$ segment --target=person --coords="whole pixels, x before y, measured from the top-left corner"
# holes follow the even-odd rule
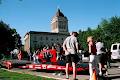
[[[22,60],[23,54],[22,56],[22,51],[20,49],[19,52],[17,56],[18,58],[18,60]]]
[[[52,57],[50,53],[50,47],[48,45],[47,47],[44,54],[46,55],[44,56],[46,60],[47,63],[50,63],[50,58]]]
[[[52,55],[50,59],[50,63],[51,61],[54,65],[57,61],[57,57],[56,50],[54,46],[53,45],[51,50],[50,51],[51,56]]]
[[[102,68],[104,68],[105,73],[104,71],[105,75],[103,75],[107,77],[108,75],[108,70],[107,63],[110,57],[110,54],[109,54],[107,49],[103,48],[101,49],[105,52],[102,54],[102,61],[101,59],[102,64]]]
[[[58,43],[56,47],[57,59],[57,60],[61,60],[61,54],[62,56],[61,51],[61,45]]]
[[[111,60],[111,56],[112,52],[110,52],[110,48],[109,51],[108,49],[106,55],[107,53],[107,68],[111,68],[111,63],[110,65]]]
[[[77,37],[78,33],[76,32],[72,32],[71,35],[66,38],[63,44],[63,48],[65,52],[66,60],[66,70],[65,68],[66,75],[66,79],[69,79],[68,68],[69,70],[69,64],[72,63],[73,71],[73,79],[76,80],[77,80],[76,77],[76,63],[77,63],[76,59],[76,55],[75,54],[79,51],[78,48],[78,44]]]
[[[96,58],[98,66],[99,72],[100,77],[102,74],[103,76],[102,69],[102,65],[105,65],[102,63],[106,61],[103,61],[106,59],[103,59],[104,55],[106,51],[105,50],[104,44],[99,38],[96,43],[96,47],[97,53],[96,51],[97,55]]]
[[[96,47],[95,42],[93,38],[93,36],[89,36],[87,39],[88,46],[89,58],[89,68],[90,80],[92,80],[93,69],[94,61],[96,53]]]
[[[29,61],[32,61],[32,53],[30,51],[30,47],[27,52],[29,57],[28,56]]]
[[[38,56],[37,56],[40,52],[40,50],[38,48],[34,53],[32,57],[33,57],[33,63],[36,63],[34,64],[39,63]]]
[[[12,57],[10,58],[14,59],[18,58],[19,50],[20,49],[16,48],[12,51],[11,52]]]

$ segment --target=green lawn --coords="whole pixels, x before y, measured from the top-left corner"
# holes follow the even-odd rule
[[[27,74],[23,74],[12,72],[11,72],[4,70],[0,69],[0,80],[55,80],[53,79],[40,77],[39,76],[35,76]]]

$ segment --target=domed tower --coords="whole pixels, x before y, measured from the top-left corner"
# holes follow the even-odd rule
[[[66,16],[64,16],[64,15],[60,10],[59,8],[56,14],[53,18],[51,22],[51,28],[52,32],[57,33],[68,33],[68,20]]]

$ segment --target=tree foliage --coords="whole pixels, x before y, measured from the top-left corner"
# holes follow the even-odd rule
[[[80,29],[79,33],[79,37],[78,38],[82,47],[85,49],[87,49],[87,45],[86,40],[88,36],[92,36],[96,39],[94,40],[101,39],[105,44],[106,48],[110,49],[111,44],[118,42],[120,42],[120,36],[119,38],[120,34],[120,17],[119,17],[116,16],[112,17],[108,19],[103,19],[99,25],[98,25],[96,29],[94,29],[94,30],[89,28],[85,31],[81,31]]]
[[[16,29],[13,29],[9,27],[10,26],[6,24],[2,21],[0,21],[0,52],[2,52],[2,53],[6,51],[10,51],[17,47],[18,49],[20,47],[22,43],[21,44],[21,39],[20,35],[16,32]]]

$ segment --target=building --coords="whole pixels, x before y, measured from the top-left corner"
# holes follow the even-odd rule
[[[59,8],[56,14],[53,18],[51,22],[51,32],[56,33],[68,33],[68,20],[66,16],[64,16],[64,15],[60,10]]]
[[[58,44],[56,43],[62,44],[64,40],[68,35],[69,37],[68,24],[68,20],[66,16],[64,16],[64,15],[60,10],[59,8],[57,12],[53,17],[51,21],[51,32],[44,32],[30,31],[27,33],[26,34],[24,37],[25,44],[24,45],[24,50],[27,51],[30,49],[34,49],[42,47],[46,45],[53,46],[51,45]]]

